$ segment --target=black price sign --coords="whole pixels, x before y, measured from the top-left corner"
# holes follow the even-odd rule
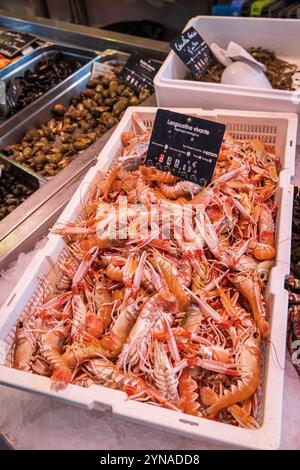
[[[153,80],[159,68],[159,65],[154,63],[151,59],[147,59],[140,55],[139,53],[135,52],[129,58],[121,73],[119,75],[120,80],[125,83],[137,92],[139,92],[143,89],[148,89],[152,92],[154,91]]]
[[[220,123],[166,110],[158,109],[155,120],[145,163],[164,171],[169,171],[174,175],[203,186],[210,183],[215,167],[225,131],[225,125]]]
[[[203,40],[194,27],[191,27],[179,36],[170,42],[170,46],[179,57],[183,61],[187,68],[191,71],[193,75],[199,77],[204,74],[208,67],[212,62],[214,57],[209,47],[204,40]]]
[[[8,57],[12,57],[30,44],[36,40],[36,36],[27,33],[15,31],[5,31],[0,34],[0,53]]]

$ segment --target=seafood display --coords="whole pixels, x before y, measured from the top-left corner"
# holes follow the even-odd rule
[[[26,200],[35,190],[35,189],[25,184],[23,180],[12,172],[7,168],[0,164],[0,221],[13,211],[16,207]]]
[[[19,111],[27,106],[77,70],[83,65],[81,61],[68,56],[60,52],[54,55],[54,57],[44,60],[38,62],[34,70],[26,70],[24,75],[14,77],[6,82],[7,106],[1,106],[0,123],[12,116]]]
[[[274,89],[288,90],[292,91],[295,89],[293,85],[293,76],[298,68],[297,66],[277,57],[275,53],[269,50],[261,48],[255,48],[253,47],[248,50],[252,57],[266,66],[266,71],[265,73],[269,81]],[[190,74],[186,75],[188,80],[196,80],[215,83],[220,83],[223,72],[226,68],[216,59],[208,68],[204,75],[200,78],[196,78]]]
[[[300,376],[300,368],[299,359],[297,353],[298,342],[300,342],[300,191],[298,187],[295,187],[294,192],[293,223],[292,229],[293,231],[292,235],[291,256],[291,273],[286,282],[286,287],[289,292],[289,313],[288,328],[287,345],[295,368]],[[294,361],[294,355],[296,356]]]
[[[146,99],[149,95],[149,91],[145,89],[137,95],[132,89],[118,81],[118,76],[124,66],[113,67],[113,73],[109,75],[102,75],[90,80],[84,90],[72,99],[69,107],[57,102],[53,107],[52,112],[53,116],[46,122],[38,128],[30,129],[24,136],[21,142],[6,147],[2,150],[6,155],[20,163],[30,167],[41,176],[52,177],[68,165],[80,151],[85,150],[103,134],[117,123],[128,106],[135,106]]]
[[[54,225],[52,232],[64,238],[66,247],[57,260],[55,281],[51,280],[52,292],[31,300],[17,322],[10,367],[51,378],[53,389],[66,388],[70,383],[85,387],[95,384],[124,391],[130,398],[192,415],[252,429],[259,428],[258,397],[263,359],[263,346],[269,335],[269,315],[265,297],[265,287],[275,259],[275,233],[276,207],[274,199],[278,181],[279,161],[272,148],[257,140],[238,141],[225,134],[212,182],[205,188],[144,164],[151,130],[135,115],[132,132],[121,133],[119,151],[108,173],[96,184],[82,204],[82,211],[77,219]]]

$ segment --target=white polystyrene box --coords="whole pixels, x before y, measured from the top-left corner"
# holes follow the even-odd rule
[[[157,102],[158,106],[188,107],[210,109],[218,108],[286,112],[294,112],[300,114],[300,88],[294,92],[274,89],[266,90],[214,83],[184,80],[188,69],[175,53],[171,51],[159,70],[154,80]],[[300,70],[300,21],[291,19],[248,18],[200,16],[191,19],[186,25],[184,31],[192,26],[198,31],[201,36],[209,45],[213,42],[226,49],[230,41],[236,42],[245,48],[256,47],[262,47],[272,50],[281,58],[298,65]],[[300,131],[298,140],[300,143]]]
[[[288,298],[287,292],[284,288],[284,278],[289,274],[293,189],[290,181],[294,173],[297,118],[296,114],[264,113],[223,110],[205,111],[197,109],[171,109],[174,111],[197,115],[204,118],[223,122],[234,137],[238,139],[260,139],[274,147],[280,159],[281,168],[276,199],[278,210],[276,228],[276,238],[277,252],[275,265],[271,272],[267,290],[267,301],[271,317],[270,343],[273,347],[267,346],[264,355],[263,378],[260,392],[259,419],[262,426],[256,430],[250,430],[205,419],[196,417],[128,399],[125,393],[96,385],[86,388],[70,385],[64,390],[57,392],[51,389],[50,379],[14,369],[9,367],[12,354],[11,346],[13,342],[16,321],[30,305],[38,305],[44,295],[52,290],[56,274],[56,262],[64,251],[65,243],[59,235],[50,234],[44,248],[38,252],[0,310],[0,383],[9,386],[56,399],[88,409],[108,409],[117,415],[191,437],[219,441],[235,446],[264,449],[275,449],[279,447],[280,440],[283,391],[285,347]],[[99,155],[96,165],[90,169],[69,203],[57,221],[62,223],[77,218],[82,210],[82,204],[90,192],[107,171],[111,163],[119,152],[121,147],[120,135],[123,131],[132,131],[132,116],[135,112],[141,117],[146,125],[151,126],[154,120],[157,108],[138,108],[128,108],[113,134]]]

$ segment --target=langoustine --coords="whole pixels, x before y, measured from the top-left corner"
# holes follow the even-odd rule
[[[121,136],[122,149],[118,163],[106,176],[87,201],[79,220],[55,226],[52,231],[63,237],[72,256],[59,264],[61,282],[57,281],[53,295],[32,316],[30,322],[25,318],[24,333],[17,330],[13,367],[37,373],[44,373],[33,365],[36,357],[45,361],[56,386],[66,386],[69,382],[86,387],[94,383],[125,391],[133,399],[140,399],[186,413],[251,428],[256,427],[256,396],[260,381],[261,343],[269,334],[268,313],[265,308],[264,289],[275,255],[275,218],[274,191],[277,163],[275,155],[256,142],[238,142],[226,133],[212,183],[204,189],[196,185],[183,183],[177,177],[143,164],[151,131],[140,123],[137,127],[139,134],[127,133]],[[41,333],[33,333],[37,320]],[[47,337],[57,341],[45,343]]]

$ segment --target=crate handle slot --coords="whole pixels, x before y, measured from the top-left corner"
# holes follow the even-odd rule
[[[6,307],[8,307],[11,303],[15,297],[16,295],[16,293],[14,292],[6,304]]]
[[[179,419],[179,421],[185,424],[188,424],[192,426],[199,426],[199,423],[191,421],[184,419]]]

